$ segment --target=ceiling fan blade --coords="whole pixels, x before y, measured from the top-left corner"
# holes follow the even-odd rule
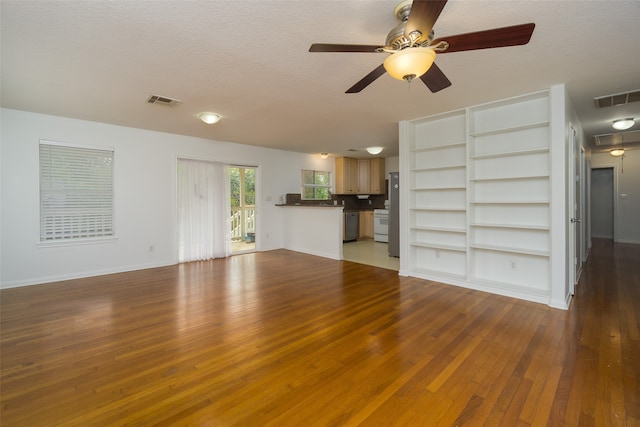
[[[404,34],[408,39],[411,32],[418,31],[422,33],[421,41],[426,40],[430,33],[435,23],[447,2],[447,0],[414,0],[411,7],[410,14],[405,27]]]
[[[344,93],[357,93],[361,91],[387,71],[385,69],[382,63],[379,66],[359,81]]]
[[[441,41],[447,42],[449,46],[446,50],[437,53],[447,53],[482,49],[504,47],[528,44],[536,24],[533,23],[524,24],[488,30],[469,33],[439,38],[433,41],[432,46]]]
[[[371,52],[375,53],[380,46],[368,45],[342,44],[326,44],[319,43],[315,44],[312,44],[309,49],[309,52],[362,52],[367,53]]]
[[[433,94],[452,85],[449,80],[437,65],[433,63],[427,72],[420,77],[420,78]]]

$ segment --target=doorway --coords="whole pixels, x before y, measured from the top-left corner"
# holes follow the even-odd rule
[[[230,203],[231,252],[233,254],[250,252],[256,250],[256,168],[245,166],[229,166]]]
[[[603,168],[594,168],[591,172],[591,236],[597,238],[614,239],[615,231],[614,214],[615,210],[614,203],[614,167],[605,167]]]

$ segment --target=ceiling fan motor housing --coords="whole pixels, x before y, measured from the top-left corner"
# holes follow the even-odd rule
[[[426,46],[430,44],[434,37],[433,29],[425,40],[423,38],[423,34],[417,31],[411,40],[406,38],[404,34],[407,21],[409,17],[412,5],[412,0],[405,0],[396,6],[394,13],[395,17],[401,22],[389,32],[386,39],[386,47],[392,48],[394,50],[400,50],[417,45]]]

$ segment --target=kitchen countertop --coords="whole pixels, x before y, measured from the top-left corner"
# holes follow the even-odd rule
[[[317,207],[324,208],[343,208],[345,207],[341,205],[319,204],[277,204],[274,206],[285,207],[308,207],[319,208]]]
[[[375,208],[356,208],[346,209],[344,205],[321,204],[277,204],[274,206],[283,207],[298,207],[321,208],[340,208],[345,210],[345,212],[360,212],[373,211]]]

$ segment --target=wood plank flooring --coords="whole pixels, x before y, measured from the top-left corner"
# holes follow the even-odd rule
[[[398,277],[395,271],[280,250],[175,266],[1,291],[1,423],[3,427],[18,426],[188,425],[199,426],[640,426],[640,245],[626,245],[597,240],[585,269],[570,311],[555,310],[542,305],[411,278]]]

